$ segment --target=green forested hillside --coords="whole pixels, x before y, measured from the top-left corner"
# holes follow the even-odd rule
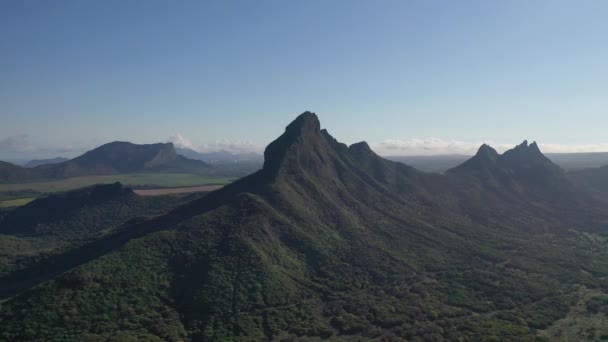
[[[181,204],[201,196],[202,195],[143,197],[138,196],[129,188],[124,187],[119,183],[113,184],[97,185],[62,193],[53,194],[47,197],[38,199],[23,206],[12,209],[4,209],[0,214],[0,276],[9,272],[51,257],[56,254],[113,233],[122,226],[128,226],[129,222],[140,220],[160,215]]]
[[[535,145],[522,144],[518,149],[499,155],[484,147],[480,152],[480,159],[445,176],[426,174],[405,165],[380,158],[363,142],[349,146],[340,143],[323,130],[315,114],[306,112],[289,125],[283,135],[266,147],[264,169],[159,217],[131,222],[128,227],[82,245],[79,249],[48,260],[55,265],[65,263],[72,269],[22,293],[14,293],[0,306],[0,340],[190,340],[194,341],[309,340],[517,341],[560,337],[562,326],[570,327],[568,333],[583,339],[599,339],[608,332],[601,324],[581,327],[567,322],[574,309],[582,307],[593,322],[600,322],[607,311],[608,270],[607,211],[585,193],[574,188],[558,167],[547,161]],[[3,278],[6,287],[21,278]]]

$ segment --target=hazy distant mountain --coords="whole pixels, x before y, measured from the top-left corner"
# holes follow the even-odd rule
[[[563,170],[542,154],[536,143],[528,144],[527,140],[501,155],[491,147],[486,145],[481,146],[477,154],[460,165],[449,170],[445,173],[451,177],[455,176],[464,180],[474,178],[474,182],[468,186],[479,186],[497,195],[496,201],[511,196],[523,196],[527,199],[540,199],[549,200],[554,199],[556,203],[562,200],[566,201],[561,205],[573,205],[575,201],[583,200],[576,193]]]
[[[442,173],[449,169],[457,166],[466,161],[471,156],[461,155],[435,155],[433,156],[390,156],[384,157],[390,160],[398,161],[412,166],[422,171]],[[571,171],[589,168],[596,168],[602,166],[608,165],[608,153],[546,153],[546,157],[567,171]]]
[[[6,340],[70,339],[177,340],[209,341],[236,340],[392,340],[433,341],[531,340],[555,327],[573,334],[575,340],[585,340],[591,333],[574,325],[553,325],[574,310],[590,310],[588,314],[600,321],[608,308],[605,299],[608,256],[604,251],[608,211],[596,202],[580,202],[586,193],[575,191],[561,169],[542,154],[536,145],[524,143],[501,155],[488,146],[482,146],[476,156],[443,175],[423,173],[407,165],[378,157],[364,141],[347,147],[322,129],[316,115],[307,111],[287,126],[284,133],[265,148],[263,169],[160,217],[135,224],[48,262],[54,268],[67,261],[72,269],[1,303],[0,322]],[[19,281],[17,277],[0,279],[6,287]],[[48,268],[38,267],[43,276]]]
[[[213,152],[198,152],[185,147],[177,147],[176,152],[181,155],[193,159],[200,160],[210,164],[222,164],[245,163],[258,163],[261,165],[263,162],[263,156],[255,153],[232,153],[224,150]]]
[[[139,145],[126,142],[113,142],[101,146],[65,163],[61,164],[66,173],[70,174],[75,174],[81,172],[102,174],[143,172],[150,171],[175,172],[193,172],[202,171],[208,168],[208,165],[200,161],[190,159],[177,154],[172,143],[164,143]]]
[[[55,164],[42,165],[32,168],[25,168],[7,163],[0,164],[0,182],[15,182],[37,180],[57,179],[80,176],[143,172],[159,172],[198,173],[208,171],[210,166],[200,160],[193,160],[177,154],[172,143],[147,144],[139,145],[127,142],[113,142],[101,146],[73,159]]]
[[[608,165],[608,153],[599,152],[595,153],[548,153],[547,157],[564,169],[568,171],[571,171],[589,168],[595,168]]]
[[[24,165],[26,167],[30,168],[43,165],[51,164],[55,164],[67,161],[69,160],[68,158],[60,157],[55,157],[57,158],[45,159],[37,159],[31,160]]]

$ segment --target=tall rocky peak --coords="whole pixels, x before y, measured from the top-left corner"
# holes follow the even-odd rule
[[[316,114],[308,111],[301,114],[286,127],[285,134],[291,137],[296,138],[303,135],[314,134],[318,134],[320,131],[320,123]]]
[[[265,160],[263,170],[272,174],[276,174],[282,168],[287,167],[294,171],[311,162],[318,154],[331,148],[331,144],[326,137],[327,133],[323,134],[320,128],[320,123],[316,114],[306,111],[300,115],[286,127],[285,132],[278,138],[267,146],[264,153]]]

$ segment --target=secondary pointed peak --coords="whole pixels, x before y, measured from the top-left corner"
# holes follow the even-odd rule
[[[526,149],[528,146],[528,142],[529,141],[525,140],[524,141],[515,147],[514,149]]]
[[[486,144],[482,144],[478,150],[476,154],[476,156],[485,157],[490,157],[495,158],[499,156],[498,152],[493,148],[490,146]]]
[[[500,156],[496,150],[490,146],[486,144],[482,144],[477,151],[476,155],[467,160],[463,163],[449,170],[448,169],[448,173],[469,173],[484,172],[491,168],[495,166],[497,160]]]
[[[373,152],[370,147],[368,143],[364,141],[360,141],[362,142],[355,143],[350,145],[349,148],[350,150],[357,151]]]
[[[530,149],[535,152],[539,153],[543,153],[540,150],[540,149],[536,141],[533,142],[533,143],[529,145],[529,149]]]

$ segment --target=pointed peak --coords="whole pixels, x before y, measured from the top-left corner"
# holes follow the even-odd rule
[[[513,149],[524,149],[528,147],[528,142],[529,141],[525,140],[520,144],[518,145]]]
[[[286,133],[301,133],[307,131],[316,132],[320,132],[320,122],[316,114],[309,111],[308,111],[301,114],[286,127]]]
[[[524,140],[523,142],[505,153],[505,154],[509,155],[514,153],[519,154],[532,154],[536,155],[541,154],[542,156],[542,153],[536,141],[533,141],[533,142],[529,144],[527,140]]]
[[[490,146],[486,144],[482,144],[478,150],[475,156],[491,157],[495,158],[496,157],[499,155],[497,151],[493,148]]]
[[[367,142],[363,141],[357,143],[355,143],[349,146],[348,149],[349,153],[355,157],[356,158],[364,158],[368,159],[372,158],[373,159],[378,157],[376,153],[371,149]]]
[[[541,153],[540,149],[536,141],[533,142],[533,143],[529,145],[529,149],[530,149],[535,152]]]
[[[472,157],[461,164],[447,171],[449,173],[463,173],[478,172],[486,170],[495,166],[497,160],[500,156],[496,150],[490,146],[486,144],[482,144],[479,148],[475,156]]]
[[[350,150],[354,151],[358,151],[373,152],[370,147],[368,143],[364,141],[360,141],[362,142],[355,143],[350,145],[349,148]]]
[[[278,138],[267,146],[264,152],[264,165],[263,169],[272,173],[276,173],[279,169],[284,160],[309,150],[319,141],[325,141],[324,133],[321,132],[320,123],[316,114],[306,111],[294,119],[286,128],[284,133]]]
[[[535,141],[527,146],[527,141],[525,141],[526,145],[521,144],[512,149],[505,152],[501,157],[499,161],[503,167],[515,168],[519,168],[523,166],[530,167],[533,165],[540,166],[554,170],[556,170],[560,168],[551,161],[541,152],[537,143]]]

